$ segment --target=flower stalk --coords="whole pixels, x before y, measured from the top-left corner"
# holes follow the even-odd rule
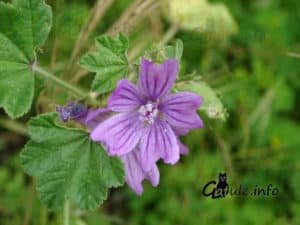
[[[70,225],[70,205],[68,199],[65,203],[64,208],[64,225]]]
[[[178,31],[179,28],[178,25],[173,24],[168,30],[162,38],[158,45],[159,46],[161,47],[165,45],[175,36]]]
[[[74,95],[83,99],[87,99],[89,103],[90,103],[93,105],[97,105],[97,103],[96,99],[92,98],[89,93],[84,92],[84,91],[77,87],[59,78],[53,74],[45,70],[37,65],[33,65],[32,70],[40,75],[46,79],[47,79],[63,88],[64,89],[69,91],[74,94]]]
[[[2,127],[11,131],[16,132],[16,133],[24,136],[28,136],[28,132],[26,126],[23,125],[23,124],[16,121],[4,118],[0,118],[0,127]]]

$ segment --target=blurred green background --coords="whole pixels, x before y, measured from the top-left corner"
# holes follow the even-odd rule
[[[210,1],[204,4],[202,0],[157,1],[160,5],[138,22],[130,32],[131,45],[129,55],[141,55],[144,50],[163,40],[170,27],[176,26],[176,30],[169,39],[171,44],[177,37],[183,41],[184,49],[181,65],[180,78],[185,79],[185,74],[193,74],[193,79],[201,79],[208,83],[218,94],[227,110],[229,118],[225,121],[213,120],[201,113],[206,128],[191,133],[181,140],[190,147],[190,154],[182,159],[176,166],[160,165],[161,181],[157,189],[144,182],[145,192],[140,198],[126,187],[111,191],[109,198],[96,212],[85,212],[72,209],[72,224],[77,225],[121,224],[144,225],[193,225],[197,224],[214,225],[300,225],[300,122],[300,59],[298,53],[300,53],[300,0],[240,0]],[[53,87],[43,91],[29,115],[19,119],[18,123],[9,121],[2,110],[0,114],[0,225],[61,225],[62,214],[49,212],[39,201],[34,188],[34,180],[23,173],[18,155],[27,140],[23,125],[30,117],[42,112],[53,111],[56,104],[65,103],[65,93],[60,92],[59,99],[53,97],[58,91]],[[49,39],[44,48],[40,50],[41,61],[57,74],[61,72],[69,59],[81,27],[86,21],[91,9],[96,2],[92,0],[46,1],[52,6],[54,14],[54,26]],[[270,184],[279,188],[279,196],[243,197],[228,196],[223,199],[213,199],[202,196],[201,192],[204,184],[211,180],[216,180],[219,172],[227,172],[229,185],[242,184],[252,187],[256,185],[263,186]],[[129,0],[115,0],[107,11],[92,33],[82,53],[86,51],[96,36],[103,33],[134,3]],[[83,87],[90,82],[93,75],[89,74],[79,80],[79,84]],[[38,90],[43,90],[43,81],[36,84]]]

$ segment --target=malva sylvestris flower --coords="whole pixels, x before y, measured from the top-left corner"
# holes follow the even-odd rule
[[[200,96],[190,92],[179,92],[174,94],[170,93],[171,89],[175,82],[178,71],[178,61],[175,59],[166,60],[161,64],[157,64],[142,58],[140,69],[139,80],[137,86],[125,79],[120,80],[115,90],[111,95],[108,101],[108,109],[116,113],[116,114],[98,125],[91,133],[90,136],[94,141],[99,141],[105,144],[110,155],[114,155],[123,156],[133,151],[138,151],[140,163],[143,171],[148,172],[152,170],[156,162],[161,158],[165,163],[174,164],[179,160],[181,146],[184,153],[186,149],[179,141],[178,136],[187,134],[190,129],[202,128],[203,124],[196,110],[200,107],[202,100]]]
[[[118,155],[124,164],[126,177],[125,178],[126,182],[129,186],[137,195],[141,195],[143,191],[142,181],[147,178],[153,186],[158,186],[160,174],[156,163],[161,157],[165,163],[174,164],[179,160],[180,154],[188,154],[188,148],[180,142],[178,136],[185,135],[192,129],[201,128],[203,124],[196,111],[200,106],[202,101],[201,97],[193,93],[187,92],[179,92],[171,95],[170,91],[175,81],[178,70],[178,61],[174,59],[170,60],[166,60],[162,65],[155,64],[150,61],[143,59],[140,68],[140,78],[137,86],[124,79],[120,80],[116,89],[109,98],[107,109],[90,110],[85,115],[79,110],[77,115],[71,115],[74,119],[88,127],[91,131],[90,135],[93,140],[102,143],[110,155]],[[68,112],[73,110],[72,107],[76,109],[78,106],[72,105],[71,109],[66,107],[61,108]],[[62,114],[63,110],[58,111]]]

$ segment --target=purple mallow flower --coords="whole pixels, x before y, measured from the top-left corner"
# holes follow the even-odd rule
[[[108,109],[117,113],[94,128],[90,135],[93,140],[101,142],[105,144],[110,155],[116,155],[127,158],[131,161],[137,160],[138,166],[134,170],[140,167],[141,175],[135,174],[136,176],[145,177],[151,180],[147,173],[151,173],[155,170],[157,161],[162,158],[165,163],[174,164],[179,160],[180,152],[184,154],[188,152],[187,147],[180,143],[178,136],[185,135],[192,129],[201,128],[203,124],[196,111],[200,106],[202,101],[201,97],[193,93],[187,92],[170,93],[178,72],[178,61],[174,59],[168,60],[159,65],[142,58],[140,69],[140,77],[137,87],[126,79],[120,80],[116,89],[109,98],[108,105]],[[137,194],[139,188],[135,185]],[[128,156],[129,152],[133,154]]]
[[[129,153],[128,153],[120,157],[123,163],[124,163],[125,171],[126,176],[125,177],[126,182],[131,189],[138,195],[142,195],[143,191],[142,181],[145,179],[149,180],[152,186],[155,187],[159,184],[160,174],[158,168],[156,164],[154,164],[150,170],[146,172],[142,167],[140,155],[140,152],[138,148],[136,148]]]
[[[80,118],[86,115],[88,110],[87,111],[87,107],[83,104],[78,103],[74,102],[70,102],[67,106],[58,106],[56,107],[56,111],[59,112],[60,116],[60,118],[63,122],[67,122],[70,119],[75,119]]]
[[[158,186],[160,175],[156,163],[158,159],[162,158],[167,163],[174,164],[178,161],[180,154],[188,154],[188,148],[180,142],[178,136],[186,135],[190,129],[195,129],[204,126],[196,111],[200,107],[202,100],[198,95],[188,92],[181,92],[174,94],[169,93],[175,81],[178,70],[178,60],[168,60],[160,65],[155,64],[143,58],[140,69],[140,79],[137,87],[125,79],[118,82],[118,86],[111,96],[109,100],[107,109],[99,109],[86,111],[86,107],[71,103],[64,107],[58,107],[57,110],[60,114],[61,120],[66,121],[71,118],[76,120],[89,128],[91,131],[90,137],[94,140],[100,142],[105,146],[110,155],[118,155],[124,164],[126,177],[125,178],[126,182],[129,186],[137,195],[141,195],[143,191],[142,180],[147,179],[154,186]]]

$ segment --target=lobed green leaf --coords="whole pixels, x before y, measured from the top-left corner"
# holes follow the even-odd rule
[[[79,61],[79,65],[84,68],[91,72],[95,72],[96,74],[95,78],[92,84],[92,90],[100,94],[106,93],[114,89],[118,80],[125,76],[128,72],[129,66],[127,56],[127,51],[129,46],[129,42],[127,38],[121,34],[116,37],[111,37],[104,35],[96,38],[96,44],[98,51],[92,53],[88,53],[82,57]]]
[[[0,104],[11,118],[20,117],[29,111],[34,95],[34,79],[31,67],[35,59],[35,49],[40,46],[43,45],[50,31],[52,20],[51,8],[45,4],[43,0],[13,0],[11,4],[0,2],[0,91]]]
[[[107,190],[111,187],[117,187],[123,184],[124,178],[124,170],[121,161],[115,157],[109,157],[101,145],[90,140],[87,133],[79,129],[68,129],[55,123],[57,116],[56,112],[39,116],[30,120],[29,125],[29,131],[31,139],[26,145],[21,154],[21,162],[26,172],[30,175],[36,177],[37,190],[42,201],[51,209],[56,210],[61,208],[68,199],[82,209],[94,209],[100,205],[107,197]]]

